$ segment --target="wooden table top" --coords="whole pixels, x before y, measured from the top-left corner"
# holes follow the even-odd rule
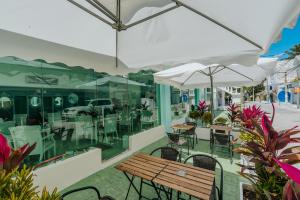
[[[176,124],[171,127],[175,129],[185,130],[189,130],[193,128],[194,126],[193,125],[181,124]]]
[[[153,182],[182,192],[193,196],[197,198],[208,200],[212,191],[213,187],[215,172],[201,168],[195,167],[191,165],[181,163],[173,161],[170,161],[156,157],[141,153],[139,153],[118,165],[115,168],[119,170],[142,178]],[[178,171],[185,171],[185,176],[177,175]]]

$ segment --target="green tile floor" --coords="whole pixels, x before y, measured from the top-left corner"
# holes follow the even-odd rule
[[[86,186],[93,186],[97,187],[100,191],[102,195],[109,195],[113,197],[117,200],[121,200],[125,199],[125,198],[129,183],[123,173],[115,169],[113,165],[96,173],[84,179],[64,190],[61,192],[63,193],[71,189]],[[228,159],[227,152],[219,151],[215,151],[214,156],[221,162],[224,169],[224,200],[239,200],[239,183],[241,179],[237,172],[239,168],[235,163],[239,162],[239,156],[237,155],[234,156],[233,163],[231,163],[229,157]],[[200,153],[210,153],[209,146],[209,141],[199,140],[194,149],[189,152],[193,154]],[[86,192],[81,192],[73,195],[66,199],[75,200],[91,200],[96,199],[94,194],[90,191]],[[141,150],[141,152],[149,153],[154,149],[161,146],[165,146],[167,143],[167,138],[164,138],[150,145]],[[143,186],[143,195],[150,198],[155,198],[155,191],[151,188],[147,186]],[[138,198],[134,190],[132,189],[129,195],[129,200],[134,200]],[[217,168],[217,175],[216,180],[219,184],[219,171]],[[136,179],[136,183],[138,183],[138,179]],[[186,151],[184,148],[184,154]]]

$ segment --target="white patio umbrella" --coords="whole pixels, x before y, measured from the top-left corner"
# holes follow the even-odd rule
[[[283,27],[291,26],[299,14],[300,8],[299,0],[250,0],[246,1],[234,0],[122,0],[40,0],[28,0],[20,2],[19,0],[1,1],[0,14],[0,42],[6,48],[0,49],[0,54],[11,55],[17,52],[15,56],[31,60],[38,57],[51,62],[58,61],[73,65],[74,59],[82,66],[84,62],[98,71],[103,70],[103,64],[96,59],[90,59],[89,55],[101,56],[105,55],[118,58],[120,66],[123,63],[130,68],[150,67],[155,68],[159,67],[164,68],[192,62],[198,62],[206,64],[219,63],[226,65],[234,63],[251,65],[256,63],[257,55],[267,50],[270,44],[277,39]],[[65,47],[63,57],[60,51],[51,49],[39,44],[45,41]],[[2,31],[8,31],[18,34],[18,40],[9,40],[1,38]],[[240,60],[236,59],[231,55],[238,55],[250,58]],[[35,49],[31,49],[30,45],[34,45]],[[29,42],[23,42],[23,37]],[[19,47],[22,40],[22,48]],[[223,58],[217,61],[216,58]]]
[[[162,84],[166,84],[174,86],[180,89],[186,89],[203,88],[210,87],[213,91],[213,87],[226,86],[247,86],[256,85],[262,82],[266,77],[266,71],[261,68],[262,67],[256,66],[248,67],[237,64],[234,64],[227,66],[216,64],[206,66],[198,63],[191,63],[183,65],[177,67],[158,72],[154,74],[154,78],[155,82]],[[211,96],[211,110],[213,110],[213,93]]]

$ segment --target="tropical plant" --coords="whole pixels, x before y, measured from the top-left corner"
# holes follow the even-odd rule
[[[214,120],[214,124],[219,125],[226,125],[228,121],[226,118],[222,117],[218,117],[218,118]]]
[[[4,170],[8,173],[10,172],[16,168],[18,168],[21,163],[22,163],[26,156],[28,156],[33,149],[35,148],[36,144],[31,145],[31,146],[27,144],[16,150],[15,150],[11,148],[10,147],[5,137],[0,133],[0,170]]]
[[[44,188],[42,191],[41,195],[38,195],[37,191],[37,187],[33,187],[33,176],[32,171],[31,169],[24,166],[23,168],[19,170],[16,168],[7,174],[5,170],[0,170],[0,199],[11,200],[60,200],[60,196],[57,192],[57,189],[54,189],[52,193],[50,193]]]
[[[300,55],[300,44],[297,44],[295,45],[289,50],[285,52],[287,55],[288,56],[287,59],[292,59],[296,57],[298,55]]]
[[[245,128],[244,130],[255,138],[255,140],[247,141],[241,144],[241,146],[233,150],[250,157],[250,162],[255,165],[247,164],[248,165],[239,164],[241,167],[240,175],[249,180],[252,184],[256,192],[258,199],[266,199],[277,200],[282,199],[283,191],[289,180],[290,181],[294,181],[298,184],[300,184],[300,170],[290,165],[300,162],[300,151],[298,150],[299,146],[287,147],[290,143],[300,143],[300,138],[294,136],[300,132],[300,130],[296,130],[296,127],[287,130],[277,131],[272,127],[272,123],[275,111],[273,113],[272,121],[264,114],[262,114],[261,121],[261,125],[255,118],[251,120],[251,124],[249,129]],[[250,172],[245,172],[246,168]],[[289,189],[289,185],[285,188]]]
[[[227,116],[231,123],[232,124],[233,124],[237,121],[240,110],[240,106],[234,103],[232,104],[230,104],[227,108]]]
[[[262,108],[255,106],[257,105],[252,105],[254,106],[250,106],[243,109],[238,116],[238,117],[241,122],[242,126],[248,129],[254,129],[255,127],[253,121],[255,121],[257,123],[265,113],[265,112],[260,109]]]
[[[201,118],[206,110],[207,112],[208,106],[209,105],[207,105],[205,100],[200,100],[198,104],[198,113],[199,111]]]
[[[33,178],[32,169],[28,168],[24,165],[20,166],[24,160],[30,153],[34,149],[36,144],[30,145],[27,144],[20,148],[15,150],[10,147],[5,137],[0,133],[0,199],[11,200],[59,200],[60,197],[56,189],[51,193],[50,193],[44,188],[41,195],[38,195],[37,188],[33,186]]]
[[[210,124],[212,121],[212,116],[211,112],[206,111],[206,113],[205,111],[203,115],[202,116],[202,121],[206,124]]]

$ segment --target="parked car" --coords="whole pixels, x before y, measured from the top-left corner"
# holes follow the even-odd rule
[[[92,114],[91,115],[97,114],[101,114],[105,111],[107,110],[112,111],[114,106],[113,105],[111,100],[109,99],[91,99],[93,100],[89,100],[86,106],[77,106],[73,107],[65,108],[62,113],[62,117],[66,119],[71,118],[75,118],[76,116]]]

